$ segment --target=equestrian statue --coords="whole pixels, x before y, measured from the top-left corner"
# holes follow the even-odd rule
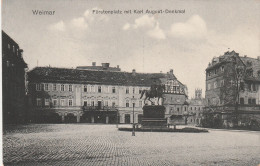
[[[165,89],[165,86],[163,85],[151,85],[151,86],[150,90],[143,90],[141,91],[141,95],[140,99],[144,96],[145,96],[144,100],[144,104],[147,98],[152,104],[153,106],[154,104],[154,102],[150,100],[152,99],[150,98],[158,98],[158,104],[159,106],[159,101],[161,97],[163,100],[163,96],[162,96]]]

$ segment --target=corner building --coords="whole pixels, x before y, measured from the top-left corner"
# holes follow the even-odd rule
[[[25,84],[26,77],[25,72],[27,68],[27,64],[25,62],[23,58],[23,51],[15,41],[8,35],[2,30],[2,87],[3,91],[2,93],[3,101],[2,99],[3,107],[3,123],[5,124],[10,123],[14,124],[15,123],[22,123],[26,121],[26,117],[25,94],[26,89]]]
[[[155,82],[163,84],[177,80],[173,73],[173,70],[167,73],[138,73],[134,70],[131,72],[121,72],[118,65],[116,71],[115,68],[110,68],[108,63],[103,63],[101,67],[97,67],[93,62],[93,68],[89,67],[83,67],[75,69],[46,67],[36,67],[28,73],[29,85],[29,93],[31,100],[31,118],[38,122],[63,122],[67,123],[72,122],[99,123],[133,123],[133,116],[134,116],[135,123],[141,123],[144,103],[144,100],[139,98],[141,91],[150,89],[151,84]],[[166,85],[166,91],[170,94],[175,95],[173,92],[173,85],[171,86]],[[180,87],[178,86],[178,92],[184,93],[186,86]],[[135,114],[133,115],[133,105]]]
[[[238,121],[238,125],[244,126],[252,122],[252,120],[260,122],[260,57],[255,58],[251,58],[246,56],[239,56],[239,54],[234,51],[227,51],[221,56],[213,58],[211,64],[210,62],[206,70],[206,105],[205,110],[214,114],[221,116],[221,119],[224,126],[231,127],[233,126],[232,118],[236,116]]]

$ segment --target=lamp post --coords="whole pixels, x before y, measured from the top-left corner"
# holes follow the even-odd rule
[[[134,119],[134,115],[135,117],[134,113],[135,101],[134,95],[132,99],[133,109],[133,125],[132,136],[135,136],[135,124],[134,121],[135,123]]]

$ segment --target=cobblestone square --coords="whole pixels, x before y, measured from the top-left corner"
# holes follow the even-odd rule
[[[260,164],[260,132],[240,131],[216,130],[209,130],[209,133],[171,133],[149,132],[138,132],[133,137],[131,132],[118,131],[115,125],[83,124],[32,124],[27,126],[10,127],[4,131],[3,140],[3,155],[4,165],[69,165],[67,166],[76,165],[106,165],[111,166],[118,165],[118,166],[131,165],[135,166],[174,165],[253,165],[252,166]]]

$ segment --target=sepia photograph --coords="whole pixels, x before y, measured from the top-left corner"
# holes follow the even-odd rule
[[[2,59],[1,76],[2,82],[1,91],[2,95],[1,110],[1,164],[5,166],[39,166],[44,165],[75,166],[215,166],[260,166],[260,0],[167,0],[163,1],[155,0],[137,1],[113,0],[1,0],[1,47]]]

